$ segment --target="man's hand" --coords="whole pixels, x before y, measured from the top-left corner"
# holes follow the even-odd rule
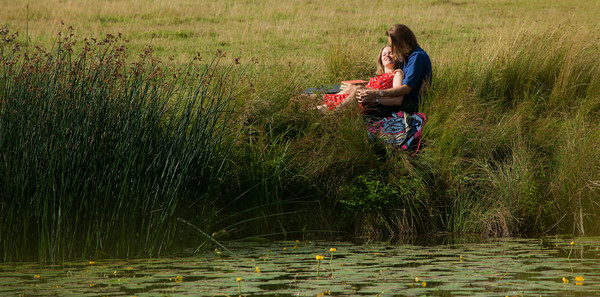
[[[363,88],[362,88],[357,91],[357,97],[358,101],[361,105],[366,106],[374,105],[375,101],[378,97],[378,90]]]

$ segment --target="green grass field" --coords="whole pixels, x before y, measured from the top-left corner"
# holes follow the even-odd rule
[[[12,32],[19,31],[22,44],[28,33],[32,44],[51,45],[56,39],[57,33],[71,26],[79,37],[102,37],[108,33],[115,35],[121,33],[130,41],[129,46],[135,51],[141,51],[145,45],[152,44],[157,54],[165,59],[171,58],[180,64],[188,63],[197,53],[204,57],[210,57],[219,49],[226,52],[230,60],[240,56],[242,63],[249,63],[254,58],[260,62],[262,75],[272,76],[273,71],[284,77],[291,77],[297,88],[304,88],[324,79],[333,81],[347,79],[347,75],[370,76],[374,65],[373,60],[379,47],[386,42],[384,31],[392,24],[405,23],[414,30],[422,47],[428,51],[437,70],[466,63],[484,64],[512,46],[518,36],[555,32],[577,35],[595,36],[598,30],[597,18],[600,10],[600,4],[593,0],[574,3],[567,1],[422,1],[399,4],[392,1],[382,1],[375,4],[366,4],[360,1],[329,2],[313,1],[179,1],[174,5],[167,1],[36,1],[24,2],[3,0],[0,24],[8,26]],[[340,52],[355,65],[331,65],[339,58]],[[257,75],[255,84],[264,89],[261,76]]]
[[[52,207],[18,220],[32,222],[14,228],[19,213],[28,209],[16,199],[22,197],[34,204],[45,196],[25,186],[35,181],[53,189],[55,177],[41,178],[34,171],[0,179],[0,189],[6,198],[2,211],[12,215],[4,217],[0,253],[5,261],[34,257],[57,260],[55,246],[68,249],[61,258],[82,257],[105,252],[112,256],[155,255],[178,248],[208,246],[224,234],[240,237],[269,234],[288,238],[325,236],[334,232],[373,240],[438,231],[504,236],[564,233],[580,235],[599,234],[600,191],[600,81],[599,1],[417,1],[399,4],[395,1],[360,2],[356,1],[177,1],[83,1],[52,0],[23,3],[0,0],[0,25],[19,33],[20,54],[36,52],[35,46],[57,49],[58,32],[75,34],[74,54],[82,50],[85,38],[103,40],[106,34],[121,35],[129,55],[122,58],[128,63],[139,60],[147,45],[152,45],[154,61],[166,76],[181,70],[199,54],[201,64],[210,63],[218,50],[225,54],[212,76],[237,80],[238,84],[230,89],[237,99],[235,109],[225,117],[232,122],[230,134],[219,134],[218,145],[193,145],[160,162],[115,164],[106,181],[95,184],[100,189],[78,191],[75,199],[99,201],[92,208],[102,219],[90,220],[83,238],[64,236],[53,226],[75,222],[81,208],[72,208],[62,219]],[[316,104],[295,97],[304,88],[374,75],[376,53],[386,41],[385,30],[396,22],[409,25],[432,60],[435,78],[421,109],[429,119],[424,131],[424,147],[415,158],[368,141],[361,119],[352,111],[323,116],[310,108]],[[163,160],[159,151],[170,152],[170,138],[192,140],[185,128],[176,134],[162,133],[168,128],[157,122],[144,137],[159,139],[159,150],[124,150],[119,158]],[[6,103],[20,81],[9,75],[1,85],[3,119],[27,120],[10,117]],[[176,189],[161,184],[159,175],[142,178],[152,165],[172,169]],[[205,161],[201,171],[180,171],[170,160],[186,159],[186,170],[194,165],[196,155],[219,156],[216,163]],[[14,138],[4,136],[5,151],[27,151],[27,143],[12,144],[19,134],[7,121],[0,122]],[[142,208],[154,217],[136,216],[141,229],[130,229],[124,207]],[[125,239],[129,229],[145,235],[147,247],[110,242]],[[19,173],[19,164],[7,153],[0,155],[5,167]],[[34,255],[15,254],[14,250],[35,241]],[[149,71],[132,85],[144,89],[144,81],[157,81]],[[115,121],[115,138],[126,145],[126,134]],[[127,89],[116,88],[114,101],[127,100]],[[121,186],[119,169],[134,176]],[[2,42],[3,56],[8,58],[13,43]],[[113,187],[132,187],[119,193],[113,201],[105,197],[115,194]],[[56,176],[72,175],[72,169],[56,169]],[[28,242],[9,239],[32,233]],[[143,109],[130,120],[137,122],[146,113]],[[50,155],[58,162],[64,161],[59,153]],[[145,198],[165,196],[148,204]],[[14,180],[23,181],[16,193]],[[94,229],[99,226],[112,228],[105,232]],[[118,214],[103,216],[107,208]],[[67,70],[57,67],[58,78]],[[116,203],[131,198],[131,204]],[[172,100],[169,94],[159,100]],[[155,230],[152,224],[165,224]],[[184,80],[191,88],[193,80]]]
[[[598,31],[597,19],[600,9],[600,4],[596,1],[484,1],[423,1],[403,3],[404,7],[393,1],[381,1],[369,4],[359,1],[180,1],[174,4],[168,1],[96,1],[84,0],[14,1],[2,0],[1,23],[20,33],[24,39],[28,29],[32,43],[49,45],[56,38],[56,33],[71,25],[80,37],[103,37],[107,32],[115,35],[120,32],[131,41],[132,47],[138,49],[151,42],[162,57],[173,56],[177,61],[187,62],[197,53],[209,55],[220,49],[233,56],[248,60],[254,56],[269,65],[307,65],[302,70],[322,70],[330,51],[341,48],[360,51],[357,55],[373,56],[385,39],[384,31],[393,23],[407,23],[415,32],[422,46],[428,50],[438,68],[482,51],[491,56],[513,41],[518,34],[537,33],[557,30],[591,34]],[[318,71],[311,71],[305,76],[318,77]]]

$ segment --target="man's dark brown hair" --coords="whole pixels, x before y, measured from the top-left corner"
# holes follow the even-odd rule
[[[419,47],[416,37],[412,31],[405,25],[401,24],[396,24],[391,27],[386,31],[386,35],[391,38],[391,42],[392,50],[397,59],[401,59],[405,61],[415,49]]]

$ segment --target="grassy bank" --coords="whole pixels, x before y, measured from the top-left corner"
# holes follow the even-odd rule
[[[213,240],[269,234],[292,239],[343,234],[371,240],[440,231],[505,236],[547,233],[598,234],[600,171],[599,135],[600,63],[596,2],[492,1],[461,2],[433,1],[406,4],[406,8],[381,16],[380,7],[332,3],[333,11],[318,3],[222,2],[197,5],[184,1],[176,6],[160,1],[135,3],[140,11],[118,2],[91,7],[69,0],[58,10],[41,8],[51,4],[31,3],[28,13],[24,6],[4,3],[7,25],[20,32],[14,41],[2,43],[3,60],[1,137],[2,155],[0,251],[4,261],[31,258],[52,261],[74,257],[156,255],[215,244]],[[306,87],[352,78],[366,78],[374,74],[376,50],[384,43],[384,29],[399,21],[412,27],[434,63],[434,81],[420,109],[427,114],[423,148],[415,158],[369,141],[360,118],[351,110],[325,116],[310,108],[316,104],[295,96]],[[123,32],[124,38],[107,37],[105,33]],[[218,48],[221,52],[218,65],[211,59]],[[55,44],[57,31],[62,29],[61,43]],[[22,45],[12,58],[14,43]],[[35,50],[37,44],[46,45],[44,50]]]

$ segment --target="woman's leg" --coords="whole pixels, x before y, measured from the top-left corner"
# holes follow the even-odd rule
[[[351,103],[351,102],[356,101],[356,95],[357,89],[358,89],[356,85],[351,85],[345,90],[349,90],[348,91],[349,96],[347,98],[342,101],[336,109],[340,109],[343,108]]]

